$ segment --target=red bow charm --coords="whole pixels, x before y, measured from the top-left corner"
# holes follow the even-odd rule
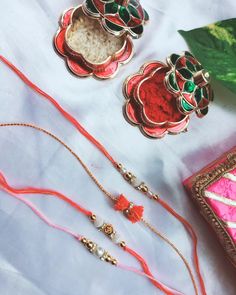
[[[120,195],[116,200],[116,202],[114,208],[117,211],[123,211],[124,215],[133,223],[139,222],[141,219],[143,215],[144,207],[142,206],[136,206],[131,202],[130,202],[126,199],[124,195]]]

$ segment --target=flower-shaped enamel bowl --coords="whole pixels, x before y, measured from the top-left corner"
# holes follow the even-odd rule
[[[134,38],[138,38],[142,35],[143,31],[143,26],[149,19],[147,12],[141,7],[139,0],[86,0],[83,5],[84,11],[90,16],[98,18],[105,29],[115,36],[120,36],[126,33],[130,34]]]
[[[65,58],[68,68],[76,75],[82,77],[93,76],[100,79],[105,79],[114,77],[118,71],[121,64],[128,63],[132,57],[134,52],[132,40],[129,36],[125,35],[120,36],[119,38],[112,35],[107,37],[106,35],[102,36],[103,37],[110,38],[113,42],[114,38],[116,38],[114,42],[118,43],[116,51],[111,54],[107,54],[104,58],[100,58],[100,60],[96,60],[82,53],[73,46],[70,42],[70,37],[72,33],[77,34],[74,28],[76,21],[80,20],[82,25],[85,22],[91,22],[91,27],[94,27],[98,30],[102,30],[101,34],[111,34],[105,32],[101,24],[96,20],[92,18],[85,15],[81,5],[77,7],[67,10],[62,16],[60,22],[60,28],[57,33],[54,39],[54,44],[57,51]],[[93,50],[96,54],[97,47],[92,49],[88,50],[88,54]],[[110,43],[110,40],[106,41]]]
[[[143,26],[147,21],[149,17],[145,10],[143,9],[138,0],[85,0],[83,4],[75,8],[67,10],[63,15],[60,21],[60,28],[56,35],[54,40],[55,48],[65,59],[69,69],[76,75],[81,77],[92,76],[102,79],[113,78],[119,70],[120,65],[127,63],[131,60],[134,52],[132,38],[139,38],[143,32]]]
[[[185,52],[181,55],[171,55],[167,60],[167,64],[155,61],[144,64],[138,73],[127,78],[124,84],[124,94],[126,98],[126,102],[124,108],[125,117],[130,124],[138,125],[141,131],[147,136],[153,138],[160,138],[167,134],[178,134],[182,132],[187,131],[187,127],[189,123],[189,115],[195,111],[200,118],[207,113],[209,103],[213,98],[213,93],[209,81],[209,75],[195,58],[189,52]],[[183,76],[186,68],[188,75]]]

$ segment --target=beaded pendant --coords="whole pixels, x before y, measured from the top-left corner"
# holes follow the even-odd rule
[[[138,73],[131,76],[126,79],[123,89],[126,100],[124,111],[125,117],[129,123],[138,126],[145,136],[152,138],[161,138],[167,134],[178,134],[187,130],[191,113],[195,112],[200,119],[208,113],[208,105],[213,99],[213,92],[210,84],[210,78],[209,74],[192,54],[187,51],[179,55],[173,54],[167,58],[167,64],[156,61],[150,62],[143,65]]]
[[[132,38],[140,38],[143,32],[143,27],[149,18],[147,12],[143,9],[138,0],[86,0],[82,5],[68,10],[62,15],[60,22],[60,27],[55,37],[54,42],[56,50],[65,58],[68,68],[76,75],[81,77],[92,76],[102,79],[113,78],[118,71],[121,64],[129,63],[134,53]]]

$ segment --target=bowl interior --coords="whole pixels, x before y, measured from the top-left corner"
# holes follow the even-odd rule
[[[118,52],[123,48],[125,41],[125,36],[117,37],[105,31],[104,29],[98,20],[87,16],[83,13],[82,9],[77,9],[74,13],[72,19],[72,23],[68,29],[66,36],[66,42],[70,49],[77,53],[82,55],[89,62],[94,64],[100,64],[106,62],[108,58],[112,56]]]

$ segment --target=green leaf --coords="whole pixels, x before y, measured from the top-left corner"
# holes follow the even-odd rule
[[[192,52],[200,62],[206,70],[208,70],[213,77],[217,80],[221,82],[225,86],[235,93],[236,93],[236,18],[222,21],[207,26],[202,28],[195,29],[190,31],[186,31],[180,30],[179,32],[187,42]]]

